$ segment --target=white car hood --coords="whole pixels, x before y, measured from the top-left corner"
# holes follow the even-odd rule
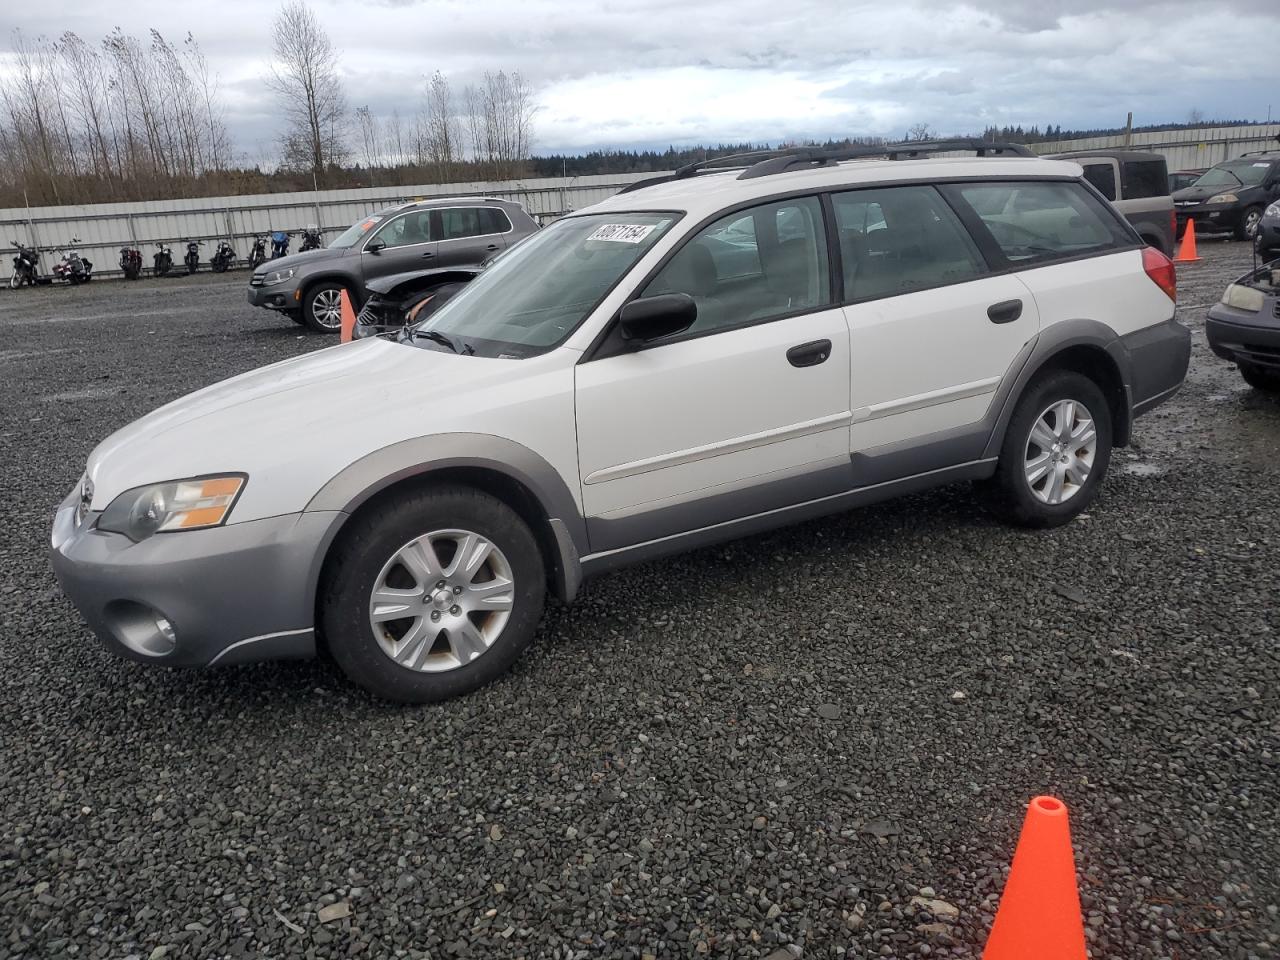
[[[546,363],[462,356],[370,338],[287,360],[228,379],[169,403],[110,435],[90,455],[87,471],[94,485],[92,509],[101,511],[122,491],[145,484],[223,473],[246,473],[250,477],[231,518],[231,523],[297,511],[335,474],[369,452],[410,437],[475,429],[487,411],[511,403],[511,385],[546,370]],[[572,366],[565,371],[571,399]]]

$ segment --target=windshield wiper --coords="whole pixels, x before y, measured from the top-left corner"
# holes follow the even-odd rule
[[[445,346],[449,348],[453,353],[458,354],[462,352],[458,344],[445,334],[437,330],[425,329],[412,329],[411,336],[416,338],[420,337]]]

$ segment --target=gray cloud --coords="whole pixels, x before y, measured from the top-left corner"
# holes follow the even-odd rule
[[[312,0],[341,50],[348,99],[382,114],[412,115],[419,107],[423,77],[440,68],[459,89],[491,69],[519,70],[535,85],[542,108],[536,122],[537,147],[546,150],[737,140],[771,141],[856,134],[896,135],[920,121],[943,133],[975,131],[987,123],[1113,126],[1129,109],[1139,122],[1182,121],[1193,107],[1208,116],[1264,118],[1272,91],[1280,87],[1280,60],[1256,54],[1259,38],[1280,35],[1280,5],[1273,0],[1031,0],[908,0],[897,4],[803,0],[631,0],[627,3],[567,4],[560,0],[387,0],[372,4]],[[222,77],[229,125],[238,144],[254,161],[271,155],[276,112],[265,86],[272,7],[253,0],[221,0],[214,17],[206,6],[137,0],[126,8],[89,8],[72,0],[50,0],[6,10],[5,20],[29,33],[57,34],[69,24],[86,37],[99,38],[117,24],[138,35],[157,24],[175,38],[193,31]]]

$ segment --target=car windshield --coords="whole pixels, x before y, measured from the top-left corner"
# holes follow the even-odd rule
[[[612,288],[679,218],[675,213],[616,213],[571,217],[556,222],[513,247],[429,318],[411,329],[407,340],[424,345],[442,343],[468,355],[521,358],[542,353],[560,343],[582,322]]]
[[[388,214],[384,212],[380,212],[361,219],[353,224],[327,245],[331,248],[347,248],[353,246],[374,227],[385,219]]]
[[[1261,183],[1270,166],[1270,162],[1257,162],[1242,161],[1234,163],[1223,164],[1209,170],[1196,182],[1196,186],[1253,186]]]

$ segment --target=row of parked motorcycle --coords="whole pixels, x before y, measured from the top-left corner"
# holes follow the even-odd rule
[[[39,274],[40,250],[15,241],[11,241],[17,252],[13,259],[13,272],[8,283],[13,290],[24,285],[32,286],[42,282],[65,282],[74,286],[92,280],[93,263],[75,250],[80,238],[73,237],[72,246],[62,251],[61,259],[53,265],[49,277],[42,281]],[[138,280],[143,274],[143,254],[137,248],[125,246],[120,249],[119,268],[127,280]],[[208,263],[214,272],[223,273],[237,263],[237,256],[229,241],[220,240]],[[153,276],[167,276],[174,271],[175,265],[170,245],[158,241],[153,256]],[[292,231],[274,231],[269,236],[271,248],[270,259],[288,256]],[[267,260],[268,234],[255,235],[247,263],[250,270]],[[188,240],[183,263],[187,275],[197,272],[201,261],[200,248],[206,242],[202,240]],[[320,248],[323,236],[317,226],[309,226],[300,232],[302,239],[301,252]]]

